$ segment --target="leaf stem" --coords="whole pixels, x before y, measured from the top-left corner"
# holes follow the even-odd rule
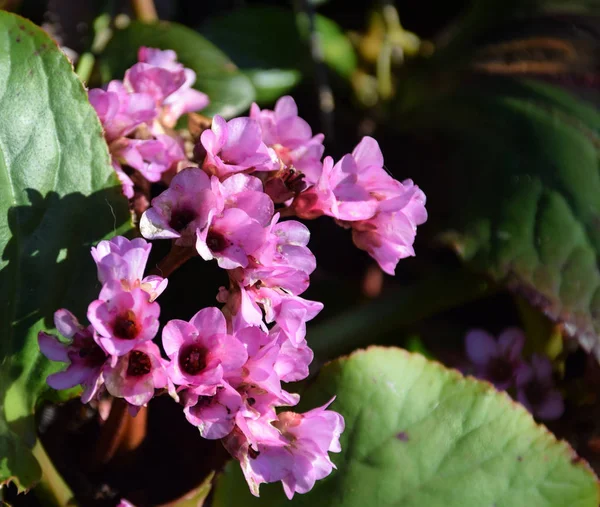
[[[33,447],[32,452],[39,464],[42,470],[42,477],[39,483],[33,490],[43,504],[63,507],[69,505],[75,505],[73,493],[69,487],[55,467],[45,450],[39,438]]]
[[[153,0],[131,0],[132,8],[137,19],[143,22],[148,23],[152,23],[158,21],[158,17],[156,9]]]

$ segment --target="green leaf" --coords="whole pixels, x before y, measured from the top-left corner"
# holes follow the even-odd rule
[[[310,35],[308,19],[305,13],[298,14],[298,19],[292,10],[280,7],[262,6],[254,6],[234,10],[229,13],[209,19],[200,28],[201,33],[229,55],[240,68],[254,71],[266,71],[274,69],[286,70],[295,69],[306,73],[311,72],[314,65],[311,58],[308,42]],[[315,29],[320,39],[324,62],[342,77],[349,78],[357,66],[357,57],[350,41],[335,22],[321,15],[315,15]]]
[[[204,504],[212,489],[212,483],[215,473],[211,472],[204,480],[201,484],[183,497],[175,501],[168,504],[167,507],[203,507]]]
[[[299,71],[292,69],[256,69],[243,71],[251,81],[255,89],[256,95],[256,101],[259,105],[272,103],[295,87],[301,80],[302,75]]]
[[[30,452],[36,438],[33,413],[37,398],[46,390],[45,378],[60,364],[49,362],[40,354],[37,343],[38,330],[51,330],[53,312],[60,307],[69,308],[81,318],[98,289],[94,264],[89,253],[90,246],[107,235],[131,228],[127,205],[112,167],[100,124],[83,88],[68,60],[46,33],[25,19],[0,11],[0,186],[0,381],[0,484],[13,479],[20,491],[30,488],[39,478],[40,470]]]
[[[559,441],[542,426],[536,425],[529,413],[502,392],[497,392],[490,384],[467,378],[419,355],[393,348],[374,347],[328,364],[303,395],[303,409],[320,405],[336,394],[332,408],[345,416],[346,428],[341,438],[342,453],[330,455],[337,467],[329,477],[317,483],[311,493],[296,496],[288,503],[279,484],[261,485],[261,499],[251,497],[237,463],[230,463],[216,483],[214,507],[252,506],[275,507],[283,506],[338,507],[388,506],[401,507],[521,507],[596,507],[600,499],[600,492],[596,477],[586,463],[579,459],[567,444]]]
[[[161,22],[154,24],[147,24],[140,22],[132,22],[128,27],[115,33],[102,55],[100,64],[104,79],[122,79],[126,70],[137,62],[137,53],[140,46],[145,46],[176,51],[179,61],[196,72],[195,88],[207,94],[211,104],[201,113],[210,116],[218,114],[230,118],[246,111],[256,96],[250,79],[241,72],[224,53],[195,31],[176,23]]]
[[[430,230],[436,230],[476,271],[484,271],[528,300],[555,321],[568,323],[567,332],[578,336],[583,345],[600,357],[600,268],[598,264],[600,247],[600,116],[593,106],[556,87],[531,81],[495,78],[473,79],[472,83],[447,97],[416,109],[407,121],[413,131],[422,130],[439,132],[434,142],[448,147],[441,172],[433,168],[421,176],[422,185],[429,189]]]

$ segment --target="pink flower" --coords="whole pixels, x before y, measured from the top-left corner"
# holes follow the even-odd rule
[[[534,354],[532,358],[531,366],[525,365],[519,369],[516,376],[517,394],[518,401],[522,404],[536,417],[541,420],[554,420],[559,418],[564,412],[564,403],[562,395],[554,386],[552,371],[552,365],[548,358]]]
[[[218,202],[217,209],[221,211],[225,209],[236,208],[243,210],[249,217],[259,223],[261,226],[266,227],[273,218],[274,206],[270,197],[263,192],[263,184],[259,178],[245,174],[234,174],[221,183],[215,176],[211,177],[211,185]]]
[[[296,492],[302,494],[311,490],[316,481],[328,476],[335,467],[327,452],[341,452],[339,438],[344,429],[344,419],[340,414],[326,409],[331,402],[303,414],[288,412],[281,412],[273,425],[280,433],[280,441],[276,440],[275,436],[268,434],[264,442],[259,440],[256,450],[240,430],[234,431],[224,442],[226,447],[240,462],[244,475],[253,494],[259,497],[259,486],[263,483],[281,481],[287,497],[291,499]]]
[[[152,97],[155,102],[157,107],[160,107],[165,99],[184,85],[186,78],[182,65],[180,68],[166,68],[157,66],[147,63],[139,62],[126,71],[124,81],[126,87],[137,93],[143,93]]]
[[[229,375],[235,374],[247,360],[247,353],[242,343],[237,339],[227,333],[227,325],[224,315],[216,308],[212,307],[201,310],[188,322],[181,320],[172,320],[168,322],[163,330],[162,340],[164,349],[171,361],[168,368],[169,377],[173,383],[189,389],[193,394],[200,396],[214,396],[218,387],[223,385]]]
[[[138,407],[146,405],[154,395],[155,389],[167,387],[167,376],[158,346],[152,342],[148,341],[136,344],[134,348],[124,355],[120,356],[114,365],[107,364],[104,373],[105,384],[108,392],[113,396],[123,398],[132,405]]]
[[[140,140],[124,138],[116,142],[111,145],[111,150],[114,156],[118,161],[136,169],[149,181],[154,182],[159,181],[163,173],[167,171],[181,161],[187,160],[180,140],[164,134],[158,134],[155,139]]]
[[[524,333],[519,328],[506,328],[499,336],[498,341],[484,330],[476,329],[469,331],[465,338],[467,356],[475,366],[477,376],[493,383],[497,389],[504,390],[513,385],[519,371],[523,365],[521,354],[525,339]]]
[[[215,216],[213,211],[209,216],[209,225],[202,230],[198,229],[197,234],[196,248],[201,257],[206,260],[216,259],[220,268],[227,269],[233,269],[237,267],[244,267],[248,265],[248,257],[264,242],[265,230],[259,223],[248,216],[243,210],[236,208],[225,209],[220,215]]]
[[[206,260],[216,258],[220,267],[226,269],[232,269],[240,266],[245,268],[248,264],[248,257],[263,244],[267,232],[264,228],[269,222],[273,214],[273,204],[271,200],[262,190],[262,183],[257,178],[243,174],[234,174],[222,183],[214,176],[211,181],[213,191],[217,199],[217,207],[210,216],[208,226],[202,230],[198,228],[196,247],[199,254]]]
[[[191,395],[193,399],[187,401],[184,412],[189,423],[199,428],[202,437],[208,439],[219,439],[224,437],[233,430],[235,423],[235,418],[237,413],[241,407],[242,401],[240,394],[227,383],[218,387],[215,396],[203,396]]]
[[[109,83],[106,91],[99,89],[91,89],[88,94],[90,103],[96,111],[103,126],[106,138],[109,143],[120,137],[130,134],[140,125],[144,123],[152,122],[159,112],[152,97],[143,93],[130,93],[121,82],[116,80]]]
[[[176,239],[176,244],[183,246],[190,246],[195,244],[196,230],[205,228],[208,222],[210,213],[216,206],[216,198],[212,191],[209,178],[201,169],[190,167],[179,172],[173,179],[168,189],[152,200],[150,208],[144,212],[140,221],[140,230],[143,236],[148,239]]]
[[[415,255],[413,247],[417,227],[426,221],[427,215],[424,205],[426,200],[423,192],[408,179],[402,183],[395,182],[398,187],[398,196],[380,203],[378,213],[372,218],[367,220],[347,223],[351,227],[354,244],[359,248],[366,251],[376,260],[383,271],[391,275],[395,273],[395,268],[400,259]]]
[[[121,236],[117,236],[108,241],[100,241],[96,247],[92,247],[91,254],[97,266],[99,281],[103,284],[114,280],[119,281],[125,290],[140,287],[150,294],[152,301],[162,293],[167,285],[167,279],[154,275],[143,278],[143,275],[152,245],[140,238],[130,240]]]
[[[304,272],[306,275],[310,275],[316,267],[316,259],[310,250],[307,246],[310,239],[310,233],[309,229],[298,221],[290,220],[282,222],[278,222],[280,214],[276,214],[273,218],[268,228],[268,235],[264,244],[255,254],[255,258],[259,261],[260,265],[267,267],[287,267]]]
[[[72,340],[69,344],[60,342],[57,337],[40,331],[38,335],[38,341],[41,352],[50,360],[69,363],[67,370],[49,375],[47,379],[48,386],[58,390],[70,388],[80,384],[85,388],[81,397],[83,403],[89,402],[95,395],[102,383],[102,369],[108,357],[106,353],[94,340],[91,330],[80,325],[76,317],[67,310],[61,309],[54,313],[55,326],[61,335]]]
[[[235,118],[227,122],[220,116],[216,115],[213,119],[211,130],[206,130],[201,134],[200,142],[206,153],[203,168],[221,179],[231,174],[246,171],[270,171],[278,168],[276,164],[276,155],[262,142],[260,126],[257,121],[246,117]]]
[[[308,346],[306,338],[293,343],[279,325],[275,325],[269,332],[270,336],[274,338],[279,346],[279,352],[273,368],[279,378],[285,382],[294,382],[302,380],[309,375],[309,366],[312,362],[314,355],[313,350]]]
[[[134,184],[130,177],[125,173],[120,163],[113,158],[111,162],[112,166],[115,171],[118,178],[122,186],[122,191],[125,196],[129,199],[133,198],[135,194],[134,189]]]
[[[261,128],[263,141],[268,146],[274,149],[284,166],[291,166],[304,175],[304,179],[307,184],[314,184],[318,180],[321,170],[321,159],[324,149],[323,144],[324,134],[318,134],[313,137],[311,128],[307,122],[298,116],[298,110],[294,99],[288,95],[278,100],[273,111],[260,109],[255,103],[251,106],[250,117],[258,121]]]
[[[179,117],[186,113],[201,110],[209,104],[209,100],[206,94],[193,89],[192,86],[196,79],[196,75],[194,71],[188,68],[184,68],[182,64],[177,61],[177,56],[175,52],[171,50],[162,50],[145,47],[140,47],[138,54],[139,61],[177,73],[183,69],[185,79],[179,88],[166,97],[162,103],[163,108],[161,116],[161,120],[164,125],[170,128],[174,127]]]
[[[97,300],[92,302],[88,308],[88,318],[95,330],[95,339],[110,355],[121,356],[132,350],[141,342],[152,340],[158,331],[160,308],[156,302],[150,302],[148,293],[140,288],[134,288],[129,291],[124,290],[120,282],[116,281],[110,281],[104,285]]]

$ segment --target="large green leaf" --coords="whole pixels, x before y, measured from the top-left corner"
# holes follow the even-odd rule
[[[0,166],[0,484],[12,478],[21,490],[31,487],[40,475],[40,470],[29,451],[36,439],[33,412],[36,400],[46,388],[45,377],[57,367],[39,353],[36,334],[42,329],[52,329],[52,313],[63,305],[83,318],[86,306],[98,290],[94,264],[89,254],[91,244],[119,229],[125,230],[130,227],[127,205],[111,165],[100,124],[81,83],[76,77],[68,60],[46,33],[25,19],[0,11]]]
[[[310,36],[309,21],[305,13],[297,15],[290,9],[271,6],[254,6],[234,10],[229,13],[209,19],[200,28],[201,33],[229,55],[240,68],[251,70],[255,73],[260,70],[265,71],[276,69],[289,72],[295,69],[305,72],[310,72],[314,65],[311,59],[310,47],[308,41]],[[315,31],[320,40],[325,64],[343,77],[349,78],[357,66],[357,57],[350,41],[335,22],[321,15],[315,15]],[[271,41],[281,41],[277,45]]]
[[[536,425],[529,413],[502,392],[497,392],[487,383],[463,377],[457,372],[400,349],[373,347],[328,364],[303,396],[303,408],[317,406],[337,394],[332,408],[345,416],[346,428],[341,438],[342,454],[330,454],[338,468],[327,478],[317,483],[312,493],[296,496],[291,503],[286,500],[279,484],[261,486],[261,499],[254,499],[249,493],[237,464],[231,463],[217,482],[214,507],[257,506],[361,507],[365,506],[424,507],[530,507],[596,507],[600,500],[600,492],[596,477],[567,444],[556,440],[544,427]]]
[[[207,94],[211,103],[202,113],[210,116],[218,114],[228,118],[238,115],[248,109],[255,97],[254,89],[250,79],[236,68],[229,58],[210,42],[196,32],[180,24],[164,22],[153,24],[147,24],[140,22],[132,22],[127,28],[117,31],[107,46],[101,58],[101,67],[104,79],[122,79],[125,71],[137,61],[137,53],[140,46],[175,50],[179,61],[196,72],[195,88]]]
[[[434,143],[446,147],[443,164],[431,164],[427,173],[421,175],[421,181],[431,181],[429,194],[430,230],[436,230],[475,270],[487,272],[496,280],[523,295],[554,320],[567,323],[567,331],[578,336],[585,347],[600,356],[600,268],[598,262],[600,247],[600,116],[591,104],[579,100],[560,88],[532,81],[493,77],[478,77],[448,97],[417,108],[408,122],[414,132],[421,129],[438,131]]]

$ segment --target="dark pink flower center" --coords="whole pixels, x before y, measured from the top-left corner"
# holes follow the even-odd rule
[[[206,242],[209,249],[213,252],[220,252],[226,249],[230,244],[230,243],[222,234],[211,229],[207,236]]]
[[[547,393],[547,389],[534,379],[524,388],[525,395],[530,404],[534,407],[542,403],[546,397]]]
[[[115,320],[114,327],[114,335],[118,338],[129,340],[137,337],[140,331],[140,327],[137,321],[135,313],[131,310],[126,311],[126,312],[119,314]]]
[[[88,343],[81,347],[78,353],[79,357],[84,361],[87,366],[92,367],[96,367],[102,365],[106,359],[106,355],[102,349],[94,342],[90,339]]]
[[[135,351],[130,352],[129,357],[127,371],[127,376],[133,377],[137,377],[145,375],[151,372],[151,362],[150,357],[146,354],[137,350],[133,350]]]
[[[197,214],[191,208],[185,207],[181,207],[183,208],[173,210],[169,223],[170,227],[178,232],[183,231],[191,222],[197,218]]]
[[[513,375],[514,368],[511,362],[507,358],[499,356],[490,360],[488,367],[488,373],[490,380],[496,383],[502,383],[510,381]]]
[[[202,371],[206,366],[206,362],[207,350],[197,345],[192,345],[185,348],[180,352],[179,361],[180,368],[186,373],[190,375],[195,375]]]

